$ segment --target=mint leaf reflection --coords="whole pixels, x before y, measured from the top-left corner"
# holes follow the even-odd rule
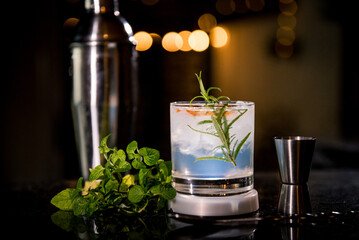
[[[51,216],[52,222],[67,232],[73,232],[78,237],[82,239],[108,239],[165,239],[169,232],[168,223],[168,219],[164,211],[161,213],[154,215],[126,215],[111,211],[103,211],[88,218],[81,216],[75,216],[73,212],[60,210]]]

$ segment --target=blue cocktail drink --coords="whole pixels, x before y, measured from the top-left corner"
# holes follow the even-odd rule
[[[204,102],[177,102],[171,103],[171,141],[173,172],[173,186],[176,188],[177,192],[196,195],[213,196],[229,195],[242,193],[253,189],[253,159],[254,137],[254,102],[232,101],[230,102],[221,102],[214,104],[208,104]]]

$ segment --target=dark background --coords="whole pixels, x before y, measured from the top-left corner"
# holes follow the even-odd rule
[[[71,89],[71,80],[68,75],[69,63],[69,52],[68,47],[75,29],[63,24],[70,17],[80,18],[83,13],[83,0],[52,0],[30,1],[19,0],[3,2],[1,21],[2,40],[1,121],[1,180],[6,183],[49,183],[65,179],[78,178],[79,170],[70,105]],[[306,41],[310,34],[306,20],[316,16],[306,14],[317,14],[327,22],[336,26],[336,48],[337,58],[333,59],[339,74],[333,78],[336,84],[330,88],[331,93],[328,98],[335,102],[335,111],[328,107],[321,112],[315,111],[313,118],[302,122],[298,121],[294,127],[290,124],[299,115],[295,112],[276,111],[277,118],[273,118],[269,124],[262,108],[268,101],[259,97],[242,94],[232,96],[241,98],[243,96],[256,102],[256,123],[255,170],[264,171],[276,169],[276,161],[272,137],[278,134],[283,135],[301,134],[310,135],[319,134],[313,165],[319,168],[347,168],[358,167],[359,137],[359,111],[358,37],[356,33],[358,22],[356,17],[357,9],[351,1],[317,1],[313,11],[304,11],[312,6],[311,0],[298,1],[297,22],[298,35],[293,56],[287,59],[281,59],[274,52],[275,32],[264,41],[268,44],[265,51],[269,59],[285,69],[289,64],[300,71],[300,58],[310,51],[310,41]],[[203,52],[167,52],[157,43],[150,50],[139,53],[140,75],[140,106],[141,118],[137,127],[140,145],[152,147],[160,150],[163,158],[170,159],[169,116],[169,102],[177,100],[189,100],[198,93],[194,74],[202,70],[207,84],[215,83],[221,88],[221,78],[217,76],[224,70],[217,70],[213,64],[215,57],[219,50],[209,49]],[[219,24],[226,24],[232,29],[235,24],[275,19],[280,12],[279,1],[267,0],[262,10],[222,15],[216,11],[216,1],[162,0],[150,7],[138,0],[120,0],[121,14],[128,20],[135,32],[140,31],[155,32],[161,36],[170,31],[194,30],[198,28],[197,20],[200,15],[207,12],[215,15]],[[325,97],[327,75],[331,73],[329,67],[313,85],[314,96],[317,91]],[[313,52],[311,56],[318,60],[318,66],[313,66],[312,70],[327,68],[320,64],[333,49],[329,48],[319,52]],[[324,38],[324,43],[333,41],[330,35],[320,24],[315,33]],[[305,127],[317,118],[324,120],[311,132]],[[292,91],[292,95],[305,98],[307,93]],[[250,92],[261,86],[261,82],[253,82]],[[326,120],[330,121],[334,115],[337,120],[331,125],[325,125]],[[223,80],[223,86],[237,79]],[[277,81],[269,75],[266,82]],[[293,83],[289,81],[285,87],[290,88]],[[229,69],[234,75],[238,69]]]

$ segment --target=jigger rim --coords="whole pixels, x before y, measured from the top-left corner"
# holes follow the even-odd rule
[[[276,136],[275,135],[274,140],[294,140],[299,141],[308,140],[306,141],[311,140],[316,140],[316,137],[300,136]]]

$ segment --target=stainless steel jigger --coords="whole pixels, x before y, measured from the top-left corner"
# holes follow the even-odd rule
[[[282,185],[281,193],[279,198],[278,211],[281,214],[287,215],[302,214],[307,212],[311,212],[311,207],[308,188],[307,185],[316,139],[314,137],[292,136],[288,136],[286,137],[276,137],[274,138],[277,154]]]

